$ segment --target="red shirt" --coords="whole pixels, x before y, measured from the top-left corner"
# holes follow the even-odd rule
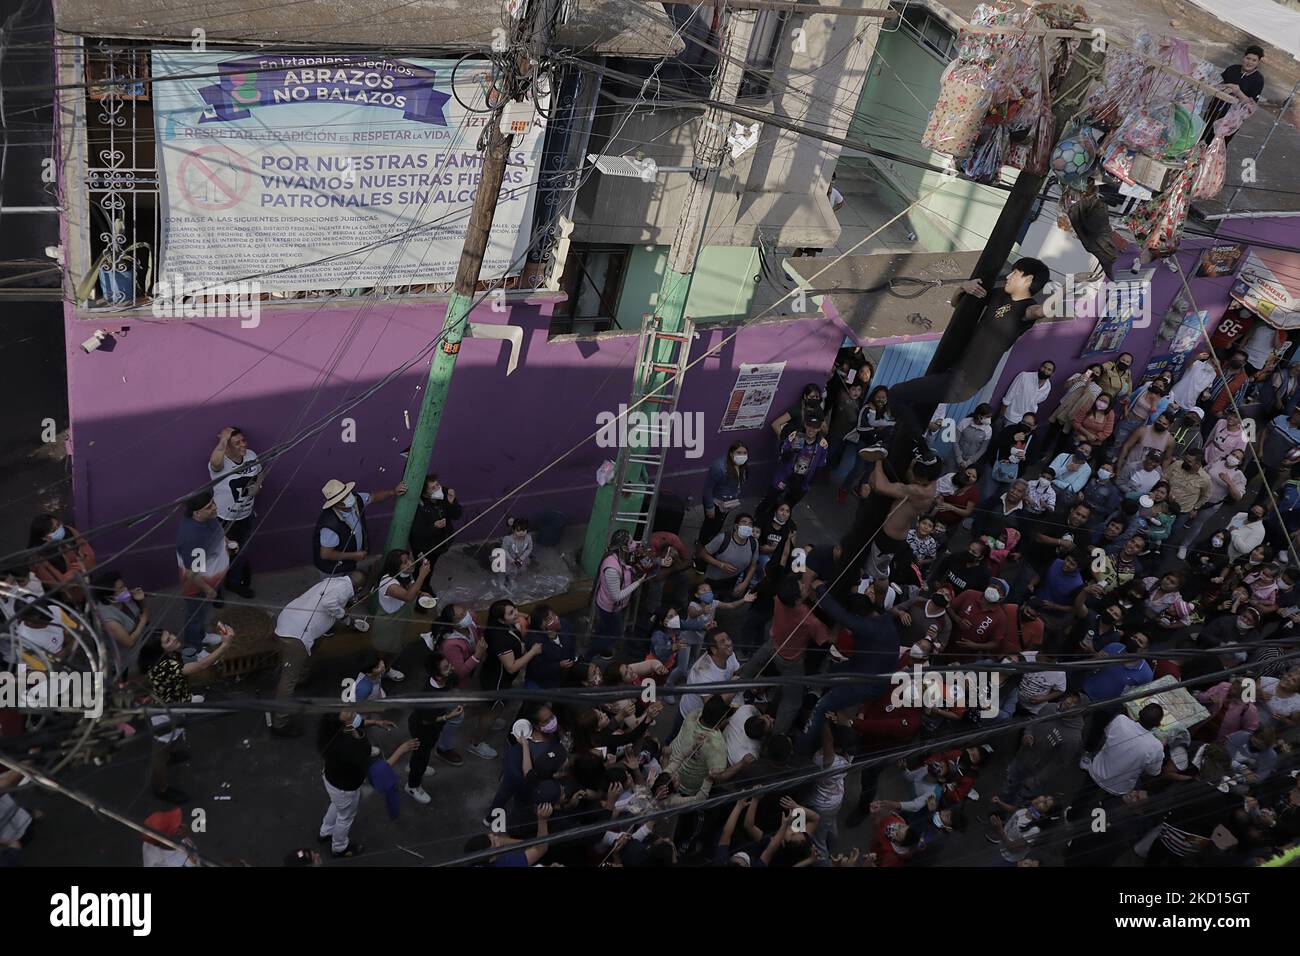
[[[992,609],[985,609],[982,592],[968,590],[959,594],[953,606],[960,623],[954,630],[949,650],[959,653],[968,649],[958,646],[959,641],[970,641],[978,643],[1002,642],[1004,629],[1001,609],[995,605]]]
[[[1019,605],[1007,604],[1000,606],[1003,613],[1003,635],[997,653],[1004,656],[1015,655],[1027,650],[1035,650],[1043,645],[1044,627],[1041,620],[1029,621],[1021,621],[1018,616]]]
[[[972,502],[978,504],[980,497],[978,483],[973,483],[954,494],[941,497],[942,503],[948,504],[961,508]],[[944,511],[936,514],[938,520],[949,527],[965,519],[956,514]]]
[[[779,600],[774,602],[773,616],[770,630],[773,649],[785,661],[795,661],[801,659],[807,646],[811,642],[821,645],[831,642],[831,635],[805,602],[799,600],[793,608],[788,608]]]

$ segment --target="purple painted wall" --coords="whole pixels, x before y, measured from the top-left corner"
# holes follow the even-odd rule
[[[264,522],[251,549],[255,565],[265,570],[308,564],[310,533],[327,479],[356,480],[360,490],[392,487],[401,477],[408,443],[427,374],[428,356],[348,413],[329,414],[413,357],[440,329],[446,305],[381,303],[363,307],[265,308],[258,328],[244,329],[238,319],[159,321],[78,319],[70,305],[65,314],[76,526],[85,531],[125,518],[186,494],[207,481],[205,462],[220,429],[232,423],[246,430],[252,448],[260,453],[329,415],[329,426],[278,459],[259,498],[258,517]],[[630,391],[637,335],[586,341],[547,341],[551,302],[513,303],[504,316],[485,307],[472,316],[477,323],[510,322],[525,329],[518,370],[506,378],[507,345],[497,340],[464,340],[431,467],[462,496],[468,519],[484,515],[464,537],[467,542],[498,535],[506,511],[537,520],[546,510],[563,510],[573,522],[585,523],[592,503],[596,468],[613,453],[591,439],[515,497],[491,510],[491,503],[592,434],[599,411],[616,412]],[[838,321],[800,320],[754,325],[689,372],[678,408],[705,415],[705,455],[692,461],[675,452],[663,487],[698,499],[706,465],[737,437],[752,440],[755,460],[770,459],[775,447],[770,429],[717,433],[740,363],[787,362],[772,414],[792,404],[808,381],[824,381],[846,329]],[[149,586],[174,582],[172,546],[179,517],[152,520],[92,537],[102,557],[130,545],[131,554],[113,562]],[[130,326],[113,351],[86,354],[77,347],[95,328],[116,329]],[[735,329],[703,329],[691,352],[697,357]],[[341,441],[344,417],[355,419],[356,443]],[[385,532],[390,505],[379,508],[374,534]]]
[[[1182,283],[1178,275],[1157,262],[1153,280],[1152,319],[1149,327],[1131,330],[1120,349],[1114,352],[1078,358],[1095,324],[1094,318],[1081,318],[1048,324],[1040,323],[1020,340],[1006,363],[995,392],[995,399],[999,401],[1015,376],[1050,359],[1056,363],[1057,370],[1053,380],[1053,393],[1040,411],[1040,419],[1054,410],[1069,376],[1094,362],[1114,359],[1121,352],[1133,353],[1135,373],[1140,374],[1151,356],[1163,317],[1176,297],[1182,292]],[[1300,237],[1300,218],[1269,219],[1231,222],[1221,230],[1217,240],[1189,237],[1178,254],[1178,262],[1188,276],[1188,284],[1198,309],[1208,311],[1207,328],[1212,333],[1228,304],[1233,277],[1197,278],[1193,275],[1201,250],[1214,242],[1255,240],[1296,246]]]

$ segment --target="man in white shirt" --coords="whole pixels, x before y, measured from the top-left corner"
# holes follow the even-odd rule
[[[1106,728],[1104,744],[1091,760],[1088,771],[1092,783],[1107,795],[1120,797],[1135,789],[1142,775],[1154,777],[1160,774],[1163,768],[1165,754],[1163,743],[1151,732],[1159,726],[1163,718],[1163,707],[1153,703],[1143,707],[1136,722],[1122,714],[1113,718]]]
[[[1209,361],[1209,353],[1201,352],[1193,363],[1189,366],[1170,393],[1170,398],[1181,408],[1187,409],[1198,406],[1200,394],[1213,383],[1217,376],[1213,363]]]
[[[1003,398],[1001,408],[1003,426],[1019,424],[1027,413],[1037,413],[1040,405],[1047,397],[1051,390],[1050,378],[1055,373],[1055,364],[1051,361],[1045,361],[1034,371],[1023,372],[1015,377]]]
[[[774,719],[769,716],[761,715],[753,704],[745,704],[735,710],[724,728],[728,757],[728,766],[732,767],[756,760],[760,756],[763,740],[769,735],[774,724]]]
[[[355,571],[348,575],[325,578],[291,601],[279,614],[274,632],[280,652],[280,677],[275,694],[276,700],[287,700],[293,697],[297,687],[307,674],[312,646],[339,621],[347,617],[349,604],[365,583],[366,577],[362,572]],[[272,735],[279,737],[293,737],[301,735],[302,729],[286,713],[272,713],[267,715]]]
[[[705,636],[705,645],[707,652],[689,669],[686,684],[720,683],[730,681],[741,667],[734,653],[732,640],[725,632],[718,630]],[[704,697],[697,694],[683,694],[679,702],[678,729],[687,716],[703,707]]]
[[[252,534],[254,518],[254,499],[261,489],[264,477],[262,468],[241,430],[234,427],[226,427],[219,433],[217,445],[210,455],[208,465],[209,476],[216,481],[212,489],[217,508],[217,517],[221,520],[232,557],[224,584],[234,593],[251,600],[255,595],[251,588],[251,568],[243,549]]]

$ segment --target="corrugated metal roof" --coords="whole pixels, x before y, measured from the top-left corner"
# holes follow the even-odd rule
[[[191,41],[195,28],[205,30],[207,42],[256,42],[288,46],[336,45],[402,49],[481,49],[493,43],[493,30],[502,27],[502,5],[471,0],[415,0],[395,4],[392,0],[289,0],[273,4],[261,0],[125,0],[56,0],[56,26],[62,32],[87,36]],[[575,0],[569,22],[557,30],[557,46],[597,54],[630,57],[655,57],[679,53],[684,47],[665,13],[654,5],[613,0]]]

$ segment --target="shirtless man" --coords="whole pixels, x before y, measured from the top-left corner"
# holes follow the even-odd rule
[[[909,471],[909,483],[895,482],[886,477],[884,467],[876,467],[870,474],[869,485],[872,492],[895,500],[879,532],[872,543],[871,558],[871,575],[878,580],[889,578],[896,555],[909,555],[905,537],[915,524],[917,518],[932,511],[939,497],[937,485],[942,467],[938,461],[913,461]]]

